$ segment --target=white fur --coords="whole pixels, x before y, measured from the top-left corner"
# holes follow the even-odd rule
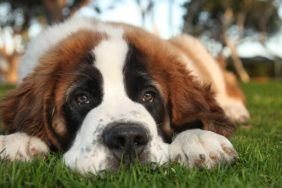
[[[30,42],[21,62],[19,66],[19,82],[29,74],[31,73],[33,69],[37,66],[38,61],[41,56],[61,41],[77,31],[81,29],[94,30],[95,30],[97,22],[97,21],[93,19],[74,17],[71,19],[48,28],[38,36]]]
[[[154,162],[162,163],[168,160],[168,145],[163,142],[157,132],[157,126],[154,120],[147,110],[140,104],[130,100],[125,91],[123,69],[128,49],[127,43],[123,40],[122,35],[123,34],[121,29],[112,30],[104,29],[109,36],[109,38],[100,42],[94,49],[95,59],[94,66],[101,72],[103,80],[103,92],[104,94],[102,103],[88,113],[76,137],[72,147],[70,149],[64,156],[65,163],[72,168],[77,170],[82,173],[89,172],[94,173],[103,169],[110,168],[109,159],[112,155],[107,147],[102,143],[101,138],[102,131],[111,123],[116,122],[133,122],[144,126],[149,132],[152,141],[147,146],[146,153],[149,153],[149,161]]]
[[[237,154],[229,140],[223,136],[220,135],[213,132],[198,129],[188,130],[183,132],[178,135],[169,147],[170,160],[176,161],[188,167],[202,167],[211,168],[221,163],[231,163],[237,158]]]
[[[49,153],[49,149],[47,145],[37,137],[28,136],[26,133],[22,133],[18,132],[13,134],[7,135],[0,135],[0,159],[28,161],[34,158],[35,156],[40,155],[46,155]]]

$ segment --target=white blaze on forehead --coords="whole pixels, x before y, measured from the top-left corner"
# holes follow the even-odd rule
[[[99,43],[94,50],[95,58],[96,59],[95,63],[95,67],[101,72],[103,79],[103,87],[104,93],[103,100],[104,102],[111,101],[112,104],[114,104],[113,102],[124,97],[125,93],[125,89],[123,75],[123,68],[125,63],[128,50],[128,46],[125,40],[123,40],[122,35],[123,33],[121,29],[117,29],[110,33],[107,29],[108,39],[104,40]]]

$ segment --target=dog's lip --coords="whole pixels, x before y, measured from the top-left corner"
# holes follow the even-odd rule
[[[111,153],[116,160],[119,161],[123,161],[123,160],[125,157],[127,162],[128,160],[130,164],[132,161],[139,160],[139,158],[136,154],[134,157],[134,153],[138,153],[137,152],[133,152],[133,155],[132,152],[125,152],[127,151],[120,153],[122,152],[116,149],[112,149],[112,152]],[[141,156],[144,151],[146,146],[144,146],[143,148],[142,146],[141,152],[140,150]]]

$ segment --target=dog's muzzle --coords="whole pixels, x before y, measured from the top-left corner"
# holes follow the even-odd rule
[[[115,158],[120,162],[124,163],[125,164],[129,164],[141,158],[147,145],[150,140],[150,137],[148,131],[141,125],[134,123],[113,123],[107,127],[103,132],[102,136],[104,145],[108,147],[112,153]]]

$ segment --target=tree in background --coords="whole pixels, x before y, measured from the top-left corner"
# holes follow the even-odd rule
[[[2,7],[2,11],[6,10],[5,11],[2,16],[0,14],[0,35],[3,34],[3,27],[10,28],[12,40],[20,38],[24,41],[28,41],[28,30],[32,23],[35,19],[39,21],[42,25],[57,23],[62,21],[66,18],[72,15],[80,8],[84,6],[93,1],[87,0],[36,0],[0,0],[0,7]],[[12,50],[8,50],[7,46],[3,44],[1,46],[1,37],[0,39],[0,57],[9,63],[5,66],[0,66],[0,73],[4,75],[5,78],[8,83],[15,83],[17,79],[17,67],[19,60],[21,56],[21,52],[16,44]],[[94,7],[95,11],[99,11],[98,7]]]
[[[182,6],[188,11],[184,16],[184,23],[183,32],[190,33],[196,36],[204,37],[212,39],[222,45],[219,54],[222,58],[223,49],[227,46],[230,50],[232,59],[236,70],[242,81],[246,82],[249,81],[249,77],[242,65],[242,63],[239,57],[236,49],[237,45],[243,38],[255,35],[259,35],[259,40],[263,45],[268,37],[276,32],[280,29],[281,23],[278,13],[278,6],[281,0],[269,0],[265,1],[259,0],[190,0]]]

